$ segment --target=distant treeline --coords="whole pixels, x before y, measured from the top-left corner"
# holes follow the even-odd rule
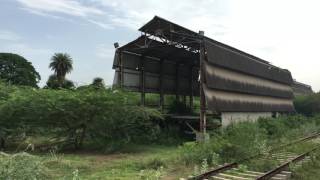
[[[295,98],[294,102],[295,108],[297,112],[305,115],[310,116],[320,113],[320,92],[314,94],[303,96],[299,96]]]

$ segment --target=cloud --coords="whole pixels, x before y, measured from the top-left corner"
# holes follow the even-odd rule
[[[136,29],[141,26],[147,21],[155,15],[156,15],[175,21],[192,29],[198,31],[200,27],[203,29],[212,26],[222,26],[222,19],[228,12],[228,2],[224,0],[201,0],[197,1],[191,0],[176,0],[173,5],[172,0],[164,0],[160,1],[152,0],[124,1],[112,0],[90,0],[90,1],[105,7],[112,10],[108,12],[109,16],[109,20],[116,26],[122,26],[127,27],[132,29]]]
[[[12,44],[8,44],[4,46],[0,46],[0,51],[3,52],[7,52],[20,54],[20,55],[28,57],[41,56],[49,56],[53,54],[53,51],[49,49],[41,48],[32,47],[26,44],[22,43],[14,43]]]
[[[71,19],[64,17],[56,15],[51,14],[44,12],[31,9],[27,8],[19,8],[26,11],[32,14],[44,17],[46,17],[54,19],[63,20],[72,21]]]
[[[24,7],[20,8],[32,14],[40,16],[45,17],[73,22],[75,21],[70,17],[75,17],[80,18],[88,22],[96,25],[102,28],[107,29],[111,29],[112,27],[106,23],[94,19],[96,19],[105,15],[104,11],[92,6],[87,5],[75,0],[16,0]]]
[[[105,23],[93,20],[89,19],[88,21],[91,23],[96,25],[104,29],[111,30],[109,29],[114,29],[114,27],[112,25]]]
[[[34,11],[34,12],[61,13],[68,15],[83,17],[87,17],[93,15],[100,15],[104,14],[104,12],[94,7],[92,7],[86,6],[77,1],[73,0],[16,0],[19,2],[27,8],[28,8]]]
[[[17,41],[21,39],[21,37],[17,34],[13,32],[4,30],[0,30],[0,40],[13,41]]]
[[[225,0],[204,0],[196,1],[192,0],[176,1],[173,7],[171,6],[172,2],[171,0],[164,0],[160,1],[150,0],[128,1],[108,0],[85,0],[87,1],[74,0],[17,0],[21,5],[22,3],[24,9],[31,13],[38,15],[50,17],[57,19],[63,19],[62,15],[68,15],[74,17],[79,17],[84,19],[88,22],[105,29],[111,29],[117,27],[124,27],[136,30],[137,28],[141,26],[153,16],[157,15],[179,22],[183,25],[187,26],[194,30],[205,29],[209,27],[213,27],[217,30],[216,35],[220,35],[224,32],[219,31],[223,25],[221,18],[228,12]],[[207,8],[209,7],[220,7],[218,8]]]
[[[115,48],[109,45],[103,44],[99,44],[101,45],[98,45],[96,49],[96,53],[97,57],[104,59],[109,59],[113,58],[115,52]]]

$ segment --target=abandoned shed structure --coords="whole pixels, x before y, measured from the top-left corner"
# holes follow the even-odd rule
[[[313,93],[314,93],[311,86],[300,82],[294,80],[292,86],[293,92],[295,96],[308,95],[312,94]]]
[[[233,122],[241,120],[254,120],[260,117],[269,117],[278,113],[286,113],[294,111],[292,100],[293,98],[293,92],[291,87],[293,80],[289,71],[272,65],[268,62],[259,58],[214,40],[205,36],[201,30],[198,34],[195,32],[159,17],[155,16],[152,20],[139,29],[141,32],[141,36],[116,50],[113,66],[115,73],[114,84],[130,91],[140,92],[142,104],[144,104],[145,93],[156,93],[160,94],[160,107],[164,102],[164,95],[188,96],[190,98],[189,102],[191,107],[193,102],[193,97],[197,96],[200,97],[200,130],[205,130],[206,124],[205,117],[206,109],[219,115],[223,125],[227,125]]]

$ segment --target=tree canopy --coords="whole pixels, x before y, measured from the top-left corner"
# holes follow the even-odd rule
[[[50,69],[54,71],[58,81],[59,85],[62,86],[64,82],[66,74],[71,72],[73,68],[72,63],[73,65],[72,59],[70,55],[66,53],[55,53],[53,57],[51,58],[51,62],[49,65]]]
[[[105,88],[105,86],[103,78],[97,77],[95,79],[94,77],[92,84],[90,85],[96,88]]]
[[[45,88],[56,89],[62,88],[67,89],[74,89],[75,87],[74,83],[70,80],[66,79],[65,78],[61,85],[56,75],[50,75],[46,83],[46,84]]]
[[[38,87],[37,84],[40,80],[41,78],[39,74],[32,65],[30,61],[29,63],[25,58],[16,54],[6,53],[0,53],[0,79],[2,79],[5,81],[10,84],[19,85],[23,85],[27,86]]]

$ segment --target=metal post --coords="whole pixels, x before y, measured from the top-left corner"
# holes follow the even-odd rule
[[[141,96],[141,105],[144,106],[145,106],[145,82],[144,67],[144,57],[141,57],[140,60],[140,80]]]
[[[200,132],[206,133],[206,103],[205,96],[203,88],[205,82],[204,75],[204,67],[205,55],[204,38],[204,34],[203,32],[199,32],[200,37],[201,35],[200,48],[200,67],[199,71],[200,79]]]
[[[123,88],[123,83],[124,85],[123,80],[124,82],[123,73],[123,66],[122,57],[122,53],[119,49],[118,54],[119,58],[118,56],[119,64],[119,80],[118,78],[119,82],[119,87],[122,88]]]
[[[193,110],[193,66],[191,66],[190,70],[190,74],[189,78],[190,76],[189,82],[190,88],[189,103],[190,109]]]
[[[159,79],[160,93],[160,100],[159,105],[161,110],[165,109],[164,108],[164,102],[163,87],[163,59],[161,59],[160,62],[160,75]]]
[[[182,95],[184,96],[182,98],[184,99],[182,99],[184,107],[187,107],[186,99],[186,95]]]
[[[180,64],[176,63],[176,69],[175,76],[176,74],[175,85],[176,101],[180,102],[178,101],[180,101],[179,92],[179,65]]]

